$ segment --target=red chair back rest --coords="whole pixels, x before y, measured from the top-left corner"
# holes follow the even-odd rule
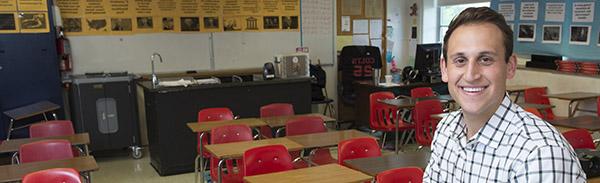
[[[285,146],[281,145],[268,145],[250,149],[244,152],[243,156],[244,168],[244,176],[248,176],[269,173],[291,170],[293,168],[291,156]]]
[[[529,88],[524,91],[524,99],[526,103],[541,104],[545,104],[550,105],[550,103],[549,98],[545,95],[547,95],[545,87],[537,87],[535,88]],[[544,113],[545,117],[543,117],[543,119],[548,120],[553,120],[555,117],[554,112],[553,114],[552,109],[545,109]]]
[[[431,114],[439,114],[443,112],[440,100],[425,100],[416,102],[413,112],[412,116],[415,123],[415,137],[418,144],[424,146],[430,146],[432,141],[436,126],[439,119],[435,119],[431,118]]]
[[[402,167],[404,168],[399,168],[388,170],[385,171],[378,174],[377,173],[376,179],[377,183],[422,183],[423,175],[424,173],[422,169],[417,167]]]
[[[597,114],[599,118],[600,116],[600,97],[598,97],[597,100]]]
[[[524,110],[533,114],[540,118],[543,118],[543,116],[538,109],[534,108],[524,108]]]
[[[372,138],[364,137],[366,138],[357,138],[345,140],[338,143],[338,162],[340,165],[344,165],[343,161],[347,160],[359,158],[374,157],[381,156],[381,151],[378,144],[376,140]]]
[[[415,88],[411,89],[411,97],[414,98],[419,98],[423,97],[434,96],[433,90],[429,87],[417,87],[419,88]]]
[[[53,160],[73,158],[73,155],[70,142],[66,140],[41,140],[43,141],[38,141],[26,144],[21,145],[19,150],[20,158],[20,162],[22,163]]]
[[[69,168],[54,168],[50,169],[42,170],[34,172],[28,174],[23,177],[22,183],[47,183],[45,182],[52,183],[81,183],[80,175],[75,169]]]
[[[261,107],[260,110],[260,117],[268,117],[281,116],[294,115],[294,109],[292,104],[284,103],[272,103],[274,104],[269,104]]]
[[[245,141],[249,141],[253,140],[252,130],[246,125],[230,125],[226,126],[223,126],[211,129],[211,144],[215,144],[236,142]],[[212,157],[210,162],[210,166],[211,176],[217,177],[218,163],[219,159]],[[234,170],[233,160],[226,160],[226,166],[228,174],[233,174]],[[237,159],[239,160],[235,160],[238,166],[240,173],[243,172],[243,168],[241,159]]]
[[[574,149],[582,149],[580,148],[589,149],[595,149],[595,145],[592,137],[588,130],[584,129],[574,129],[576,130],[572,130],[562,133],[565,138],[571,145]]]
[[[385,91],[383,92],[379,92],[371,93],[369,102],[370,104],[370,117],[369,124],[372,129],[393,125],[396,120],[397,114],[396,115],[397,107],[395,107],[380,103],[379,100],[390,99],[394,99],[394,93]]]
[[[308,116],[304,117],[301,117],[290,120],[286,123],[286,136],[300,135],[313,133],[326,132],[327,130],[322,119],[322,118],[314,116]]]
[[[198,112],[198,117],[197,121],[200,122],[212,121],[227,120],[233,120],[234,118],[233,112],[228,108],[205,108],[207,109],[203,109]]]
[[[30,135],[30,137],[34,138],[39,137],[62,136],[67,135],[71,135],[75,134],[73,126],[71,121],[69,120],[52,120],[54,121],[50,121],[39,123],[38,123],[31,125],[29,129]]]

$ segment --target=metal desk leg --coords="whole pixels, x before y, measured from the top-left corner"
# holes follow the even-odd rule
[[[90,155],[89,148],[87,144],[84,144],[84,152],[86,156],[89,156]]]
[[[52,115],[54,119],[54,120],[58,120],[56,113],[53,112]]]
[[[199,140],[200,145],[199,148],[199,153],[196,157],[195,162],[196,163],[194,168],[195,182],[196,183],[198,182],[198,159],[200,159],[200,173],[203,175],[200,175],[201,179],[200,179],[202,183],[204,183],[204,167],[203,150],[203,146],[202,142],[205,135],[205,133],[203,132],[201,132]]]
[[[17,164],[21,163],[19,161],[18,155],[18,152],[14,152],[11,158],[11,164]]]
[[[285,129],[285,127],[281,127],[277,129],[275,134],[275,138],[280,137],[280,133],[283,132],[281,131]]]
[[[520,95],[522,93],[520,92],[516,92],[516,96],[514,102],[517,103]]]
[[[14,123],[14,119],[11,118],[9,124],[9,126],[7,132],[7,136],[6,140],[8,141],[10,138]]]
[[[572,108],[574,107],[572,106],[574,102],[576,102],[575,100],[571,100],[569,103],[569,107],[568,116],[570,118],[574,116],[575,112],[576,111]]]
[[[401,117],[400,114],[400,110],[399,108],[396,112],[396,116],[395,133],[395,153],[398,154],[399,150],[398,142],[399,140],[399,125]]]
[[[222,167],[225,162],[225,159],[221,159],[220,161],[219,159],[217,170],[218,183],[222,183],[222,179],[221,174]]]

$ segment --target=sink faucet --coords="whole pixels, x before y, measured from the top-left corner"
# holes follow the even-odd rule
[[[159,85],[159,81],[156,75],[155,70],[154,60],[157,55],[161,63],[163,62],[162,57],[159,53],[155,52],[154,52],[151,57],[151,63],[152,81],[152,85],[154,88]]]

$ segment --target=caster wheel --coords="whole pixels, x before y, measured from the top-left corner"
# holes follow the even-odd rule
[[[131,156],[135,159],[139,159],[143,157],[143,154],[140,147],[132,147]]]

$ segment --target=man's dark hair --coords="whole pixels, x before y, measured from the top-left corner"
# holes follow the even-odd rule
[[[443,57],[447,62],[447,51],[448,41],[453,32],[459,27],[463,25],[475,24],[486,23],[490,23],[494,25],[500,29],[503,35],[503,39],[505,50],[505,58],[507,63],[509,58],[513,52],[513,33],[512,29],[508,26],[503,16],[495,11],[487,7],[479,7],[477,8],[468,8],[463,11],[456,17],[452,20],[444,37],[443,48]]]

